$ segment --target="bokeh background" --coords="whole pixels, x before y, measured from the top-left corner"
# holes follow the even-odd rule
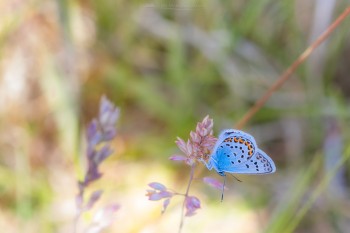
[[[167,157],[180,152],[174,142],[177,136],[188,138],[190,131],[207,115],[213,118],[215,136],[224,128],[231,128],[263,94],[279,76],[304,50],[350,3],[345,0],[279,0],[198,0],[194,1],[152,0],[91,0],[81,1],[0,0],[0,232],[72,232],[76,208],[77,180],[82,178],[86,168],[85,149],[85,129],[89,121],[97,115],[100,97],[104,94],[122,110],[118,124],[118,136],[113,142],[114,154],[102,164],[103,177],[91,189],[104,188],[104,194],[93,210],[82,217],[81,224],[88,224],[96,210],[107,203],[116,202],[121,205],[114,222],[105,232],[178,232],[182,197],[174,197],[165,215],[160,214],[162,202],[150,202],[145,195],[148,183],[158,181],[179,192],[185,192],[189,171],[186,165],[169,161]],[[260,147],[272,157],[277,166],[277,173],[266,176],[237,176],[243,183],[229,178],[224,202],[220,204],[220,191],[212,189],[199,181],[193,184],[190,194],[200,197],[202,206],[197,215],[186,219],[183,232],[349,232],[350,226],[349,172],[350,138],[350,19],[346,19],[330,37],[269,100],[243,129],[254,135]],[[195,177],[211,176],[220,179],[214,171],[209,172],[199,166]]]

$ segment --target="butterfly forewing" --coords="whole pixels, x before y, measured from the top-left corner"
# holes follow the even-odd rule
[[[217,167],[219,171],[228,166],[233,167],[239,166],[244,163],[248,161],[256,153],[257,147],[255,141],[251,140],[251,139],[240,134],[233,134],[223,139],[221,143],[217,146],[216,153]]]

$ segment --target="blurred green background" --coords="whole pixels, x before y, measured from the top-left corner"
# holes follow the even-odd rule
[[[121,205],[114,224],[104,232],[177,232],[180,219],[181,197],[174,197],[165,215],[160,215],[161,202],[151,202],[144,196],[148,182],[157,181],[184,193],[189,173],[188,166],[171,162],[167,157],[179,152],[174,142],[177,136],[187,138],[198,122],[208,115],[214,119],[215,136],[224,128],[231,128],[299,55],[349,4],[346,0],[282,1],[260,0],[201,0],[191,1],[151,0],[147,1],[105,0],[76,1],[2,0],[0,4],[0,226],[1,232],[72,232],[75,212],[75,196],[78,192],[76,182],[85,172],[85,128],[89,121],[97,115],[100,96],[104,94],[121,108],[117,139],[112,142],[116,152],[102,165],[103,177],[93,188],[104,188],[105,194],[92,212],[113,200]],[[242,183],[229,179],[224,203],[220,203],[220,191],[214,190],[198,181],[193,184],[190,194],[198,196],[203,204],[198,214],[186,219],[183,232],[348,232],[350,228],[349,175],[350,135],[349,125],[350,115],[350,19],[346,19],[329,38],[268,101],[243,130],[254,135],[260,147],[272,157],[277,166],[277,173],[266,176],[238,176]],[[197,173],[199,178],[205,175],[220,178],[214,171]],[[81,222],[89,222],[93,214],[86,214]]]

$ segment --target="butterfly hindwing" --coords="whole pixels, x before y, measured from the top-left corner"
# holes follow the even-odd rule
[[[263,174],[272,173],[276,171],[276,168],[274,163],[272,160],[266,153],[259,149],[257,149],[257,151],[253,156],[243,163],[240,164],[236,166],[231,165],[228,163],[221,167],[222,171],[225,172],[241,174]]]

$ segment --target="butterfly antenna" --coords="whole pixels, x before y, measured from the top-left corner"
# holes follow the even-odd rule
[[[238,179],[238,178],[231,174],[230,175],[235,178],[238,182],[242,182],[242,181]]]
[[[224,193],[226,178],[226,173],[224,176],[224,180],[222,189],[221,202],[223,201]]]

